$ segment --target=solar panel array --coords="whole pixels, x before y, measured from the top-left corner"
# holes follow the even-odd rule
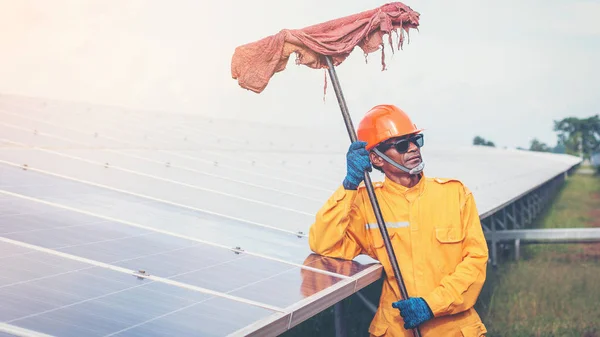
[[[317,211],[340,183],[345,173],[345,155],[347,140],[324,131],[213,119],[196,115],[144,112],[115,108],[1,95],[0,100],[0,258],[5,271],[0,276],[0,331],[31,331],[60,336],[135,336],[192,335],[213,336],[280,333],[378,279],[381,267],[365,256],[352,261],[339,261],[310,254],[306,235]],[[426,146],[423,150],[428,175],[460,178],[474,191],[481,215],[494,209],[580,162],[576,157],[477,147],[447,148]],[[310,142],[295,141],[310,133]],[[383,178],[374,172],[374,180]]]

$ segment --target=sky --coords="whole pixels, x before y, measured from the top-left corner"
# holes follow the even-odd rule
[[[257,94],[243,89],[231,78],[230,63],[235,47],[276,33],[284,28],[299,28],[381,6],[386,2],[366,0],[291,1],[259,0],[248,1],[146,0],[0,0],[0,93],[120,106],[132,109],[156,110],[307,127],[316,125],[339,132],[345,129],[331,84],[323,101],[324,71],[295,65],[292,57],[286,70],[274,76],[264,92]],[[393,55],[386,49],[387,70],[382,72],[379,51],[369,55],[367,64],[359,48],[336,70],[355,125],[370,107],[384,103],[395,104],[408,113],[419,127],[425,128],[427,142],[448,145],[469,145],[477,134],[501,147],[527,147],[534,137],[553,146],[556,142],[552,121],[570,116],[589,117],[600,112],[600,1],[517,0],[495,1],[474,1],[411,0],[403,2],[421,14],[419,32],[412,32],[409,44]]]

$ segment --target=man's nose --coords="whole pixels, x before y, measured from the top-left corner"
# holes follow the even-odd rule
[[[413,142],[409,142],[409,146],[407,152],[415,152],[418,148]]]

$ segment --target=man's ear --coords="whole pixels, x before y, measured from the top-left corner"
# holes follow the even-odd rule
[[[374,166],[381,167],[383,166],[384,162],[383,158],[382,158],[377,154],[373,151],[372,150],[369,154],[370,158],[371,161]]]

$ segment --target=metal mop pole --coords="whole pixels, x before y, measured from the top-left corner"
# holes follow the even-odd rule
[[[396,279],[401,293],[402,299],[408,299],[408,295],[396,258],[385,223],[383,219],[379,205],[377,200],[369,173],[365,171],[364,174],[364,178],[365,184],[369,197],[377,222],[380,231],[383,238],[386,250]],[[328,70],[342,114],[351,142],[354,142],[358,140],[339,82],[332,60],[330,56],[325,56],[326,61],[328,66]],[[414,336],[421,337],[420,331],[417,326],[413,331]]]

